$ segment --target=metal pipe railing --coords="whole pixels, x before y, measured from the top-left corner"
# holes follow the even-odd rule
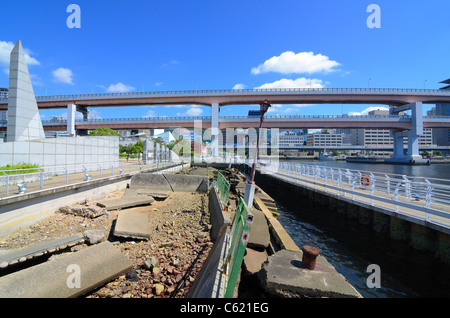
[[[33,168],[9,170],[0,170],[0,193],[8,195],[15,195],[19,193],[10,194],[10,185],[29,184],[36,181],[36,185],[33,188],[29,187],[27,193],[31,193],[34,191],[38,191],[44,188],[44,186],[54,184],[54,185],[71,184],[88,181],[110,176],[121,175],[125,173],[136,173],[145,169],[149,169],[164,170],[175,165],[181,164],[181,160],[148,160],[146,164],[137,161],[135,162],[130,160],[130,162],[120,162],[115,165],[110,163],[100,164],[69,165],[63,166],[46,166],[45,169],[39,168]],[[64,175],[64,178],[56,183],[56,177]],[[24,172],[32,170],[37,170],[37,172]],[[4,185],[4,190],[1,189]],[[14,172],[14,174],[9,173]]]
[[[278,178],[320,191],[340,197],[346,197],[352,200],[367,203],[372,206],[390,210],[446,227],[450,227],[450,180],[444,179],[408,176],[404,175],[379,173],[370,171],[343,169],[322,166],[309,164],[278,162],[274,165],[269,164],[258,166],[262,173],[268,173]]]

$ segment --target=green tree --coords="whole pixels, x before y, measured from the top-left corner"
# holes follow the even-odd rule
[[[130,151],[131,149],[131,153],[137,154],[139,153],[143,153],[143,141],[140,141],[136,142],[133,146],[132,144]]]
[[[120,133],[119,133],[115,131],[110,128],[98,128],[90,132],[88,136],[121,136]]]
[[[119,153],[131,154],[132,153],[131,150],[131,146],[120,145],[119,143]]]

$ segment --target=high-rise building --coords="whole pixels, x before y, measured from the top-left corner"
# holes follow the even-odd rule
[[[295,132],[291,130],[284,130],[286,131],[281,131],[278,136],[278,144],[280,148],[287,147],[299,147],[304,145],[305,141],[304,135],[304,131],[302,130],[298,132]]]
[[[0,88],[0,100],[5,99],[9,98],[8,97],[8,90],[9,92],[8,88]]]
[[[330,147],[341,146],[342,144],[342,134],[331,133],[327,132],[324,132],[320,133],[315,133],[307,135],[306,145],[309,146],[326,147]]]
[[[391,135],[391,131],[387,129],[351,129],[351,145],[357,145],[371,147],[393,147],[393,138]],[[419,146],[425,146],[433,144],[433,131],[429,128],[425,128],[422,135],[419,136]],[[379,156],[390,156],[392,153],[392,151],[380,150],[373,150],[373,154]],[[389,115],[389,110],[376,110],[368,113],[368,115]],[[408,144],[406,138],[404,138],[404,145]]]
[[[0,100],[7,100],[8,98],[8,91],[10,91],[6,88],[0,88]],[[0,111],[0,122],[2,121],[6,121],[7,119],[7,111]]]

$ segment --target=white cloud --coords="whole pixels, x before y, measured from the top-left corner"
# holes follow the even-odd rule
[[[52,72],[54,79],[58,82],[69,84],[73,85],[73,74],[71,70],[69,69],[60,67]]]
[[[202,115],[203,111],[204,110],[197,105],[191,105],[188,110],[184,113],[179,113],[179,112],[175,115],[180,116],[198,116]]]
[[[299,78],[294,80],[290,79],[283,79],[270,83],[266,83],[256,88],[266,89],[275,88],[275,89],[280,88],[323,88],[324,86],[322,80],[316,79]],[[284,105],[278,104],[272,104],[267,113],[280,114],[287,114],[301,111],[298,109],[305,107],[315,106],[315,104],[288,104]]]
[[[367,115],[370,111],[377,110],[385,110],[389,111],[389,108],[380,106],[373,106],[369,107],[360,112],[349,112],[348,115],[353,116],[363,115]]]
[[[10,59],[10,54],[15,44],[11,42],[4,41],[0,41],[0,64],[3,65],[8,65],[9,67]],[[26,60],[28,65],[40,65],[40,63],[36,58],[32,57],[31,58],[32,51],[28,49],[24,48],[24,52]]]
[[[268,113],[273,113],[270,115],[283,114],[290,114],[300,112],[300,109],[305,107],[316,106],[315,104],[272,104],[268,111]]]
[[[162,67],[165,67],[171,65],[177,65],[181,63],[177,60],[173,59],[170,61],[170,62],[162,64]]]
[[[285,74],[296,73],[306,73],[329,72],[334,70],[334,68],[340,65],[338,62],[331,60],[326,56],[321,54],[315,54],[312,52],[301,52],[296,54],[291,51],[287,51],[278,56],[274,56],[258,66],[251,69],[251,73],[256,75],[261,73],[276,72]]]
[[[238,83],[239,84],[235,84],[232,89],[245,89],[246,87],[244,84]]]
[[[201,108],[194,106],[192,107],[186,111],[186,114],[190,116],[200,116],[203,112],[203,110]]]
[[[135,89],[136,88],[128,85],[126,85],[120,82],[116,83],[118,84],[112,84],[107,88],[107,92],[114,93],[120,93],[129,92]]]
[[[156,111],[152,110],[148,110],[146,114],[143,116],[141,116],[145,118],[150,117],[157,117],[158,113],[157,115]]]
[[[303,77],[294,80],[290,79],[283,79],[270,83],[266,83],[256,88],[323,88],[322,80],[318,79],[308,79]]]

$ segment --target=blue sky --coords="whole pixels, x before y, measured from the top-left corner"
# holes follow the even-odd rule
[[[29,70],[36,95],[151,91],[272,87],[291,87],[364,88],[368,87],[419,88],[441,88],[439,82],[450,77],[450,0],[419,0],[415,1],[395,0],[339,0],[306,1],[294,0],[239,0],[216,1],[192,0],[150,1],[136,0],[122,1],[42,0],[36,1],[3,1],[0,23],[0,87],[8,87],[8,67],[10,47],[20,39],[27,53]],[[103,118],[124,117],[210,115],[209,107],[190,105],[179,105],[170,107],[145,106],[122,108],[99,108],[92,111],[95,116]],[[275,105],[269,114],[334,114],[362,112],[370,105]],[[259,109],[258,105],[238,105],[221,108],[220,115],[246,115],[249,109]],[[73,11],[67,12],[67,7],[73,3],[80,7],[80,28],[68,28],[66,21]],[[369,28],[366,22],[373,12],[366,12],[369,4],[376,4],[380,9],[380,28]],[[41,111],[42,119],[49,119],[53,115],[64,115],[64,109]]]

